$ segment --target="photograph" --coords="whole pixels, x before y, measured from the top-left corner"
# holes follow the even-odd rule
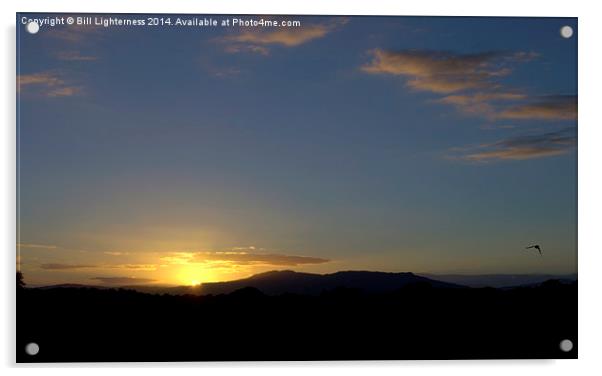
[[[518,17],[121,13],[20,13],[16,13],[16,363],[22,363],[542,359],[578,359],[578,130],[578,23],[576,17]]]

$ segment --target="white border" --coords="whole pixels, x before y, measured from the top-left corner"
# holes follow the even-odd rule
[[[1,104],[3,117],[0,174],[2,178],[1,190],[3,283],[0,313],[3,329],[0,344],[1,365],[10,374],[28,374],[38,371],[51,375],[78,375],[82,373],[81,367],[95,367],[84,372],[93,375],[105,375],[107,367],[116,367],[119,373],[130,373],[135,368],[144,368],[145,375],[163,375],[168,367],[173,367],[186,374],[229,374],[243,372],[253,375],[304,375],[309,372],[321,374],[340,372],[350,375],[362,375],[368,372],[397,375],[402,371],[428,375],[443,373],[454,375],[507,375],[511,373],[544,372],[549,375],[586,374],[602,374],[599,359],[602,347],[600,298],[602,273],[600,273],[602,247],[598,234],[600,230],[599,215],[602,211],[600,196],[602,189],[600,174],[602,127],[599,117],[601,80],[600,17],[595,1],[556,1],[498,0],[494,1],[462,0],[435,1],[335,0],[317,1],[303,0],[231,0],[227,1],[175,0],[156,1],[118,0],[91,1],[63,0],[0,1],[1,6],[3,51],[2,66],[3,87]],[[579,17],[578,33],[579,41],[579,315],[579,361],[447,361],[278,363],[195,363],[163,364],[46,365],[43,370],[37,366],[14,366],[14,282],[15,209],[15,16],[16,11],[45,12],[165,13],[293,14],[496,16],[540,16]]]

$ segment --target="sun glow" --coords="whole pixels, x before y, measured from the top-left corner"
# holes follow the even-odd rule
[[[205,265],[197,264],[187,264],[185,265],[176,265],[177,268],[174,274],[171,274],[176,277],[177,283],[184,285],[197,286],[204,282],[211,282],[218,281],[221,279],[219,275],[216,275],[216,271],[210,268]]]
[[[257,266],[249,265],[228,259],[211,259],[212,254],[196,253],[202,256],[207,255],[207,259],[199,257],[194,259],[192,254],[181,253],[172,257],[164,257],[160,260],[169,264],[161,271],[164,278],[169,283],[175,283],[182,285],[196,286],[205,283],[219,282],[233,280],[243,278],[260,271],[271,268],[271,266]]]

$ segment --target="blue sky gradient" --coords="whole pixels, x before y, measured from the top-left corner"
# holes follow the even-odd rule
[[[34,35],[18,31],[19,246],[21,266],[32,283],[90,282],[90,278],[110,276],[173,284],[236,278],[264,270],[289,269],[322,272],[351,269],[447,273],[576,273],[577,212],[576,169],[577,19],[540,18],[332,17],[289,17],[303,23],[299,29],[211,28],[113,28],[65,26],[43,27]],[[523,248],[536,242],[545,250],[543,258]],[[562,38],[558,30],[568,24],[576,33],[571,39]],[[284,261],[275,255],[295,257]]]

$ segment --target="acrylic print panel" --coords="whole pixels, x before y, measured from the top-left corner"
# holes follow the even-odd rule
[[[17,361],[22,362],[546,358],[577,358],[577,154],[577,19],[571,18],[384,17],[134,14],[23,14],[17,14],[18,192],[17,293]]]

